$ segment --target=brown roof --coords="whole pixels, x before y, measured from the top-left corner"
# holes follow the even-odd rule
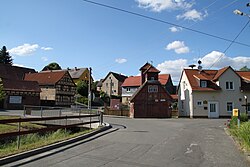
[[[145,70],[147,70],[151,65],[151,64],[147,62],[147,63],[143,65],[140,69],[140,71]]]
[[[103,80],[104,82],[111,73],[119,82],[124,82],[124,81],[127,77],[127,76],[113,72],[109,72],[105,78]]]
[[[86,68],[75,68],[73,69],[69,69],[68,71],[70,75],[73,79],[79,79],[83,73],[87,70],[89,69]]]
[[[184,71],[186,74],[190,84],[192,88],[192,90],[201,91],[215,91],[220,90],[222,89],[218,86],[216,84],[213,80],[214,76],[216,76],[216,75],[218,71],[216,70],[202,70],[201,72],[197,69],[184,69]],[[200,80],[204,80],[199,78],[205,78],[207,79],[204,79],[208,81],[207,85],[209,86],[204,88],[202,87],[200,87]],[[198,76],[200,77],[198,78],[193,76]]]
[[[3,84],[4,90],[20,91],[33,92],[41,92],[40,88],[37,81],[30,81],[18,80],[4,79],[2,80]]]
[[[131,76],[127,78],[126,78],[122,85],[122,87],[137,87],[141,86],[141,76]],[[160,74],[159,76],[159,80],[162,85],[166,85],[166,84],[170,78],[170,74]]]
[[[36,81],[40,84],[38,85],[54,85],[67,73],[69,72],[62,70],[61,72],[61,70],[59,71],[44,71],[37,73],[26,74],[25,76],[25,80],[32,81]]]
[[[21,67],[9,65],[7,64],[0,64],[0,78],[8,78],[14,80],[23,80],[26,73],[34,73],[37,72],[33,69]]]
[[[236,73],[241,76],[241,78],[245,80],[250,81],[250,71],[237,71]]]
[[[222,74],[228,69],[232,67],[229,66],[227,67],[225,67],[219,70],[218,71],[216,75],[214,76],[213,80],[216,81],[217,81]]]

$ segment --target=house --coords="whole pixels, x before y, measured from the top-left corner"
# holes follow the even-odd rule
[[[1,104],[4,109],[23,109],[24,105],[30,105],[34,106],[35,105],[39,106],[40,104],[40,93],[41,91],[39,87],[38,82],[34,81],[15,80],[4,78],[2,80],[3,88],[4,93],[5,91],[5,98]]]
[[[131,76],[127,78],[126,78],[123,84],[122,85],[122,103],[124,104],[128,104],[130,100],[130,99],[133,95],[138,89],[142,84],[142,80],[141,76]],[[161,84],[166,90],[169,94],[174,95],[176,94],[176,88],[173,84],[172,82],[171,75],[169,74],[159,74],[158,77],[158,79]]]
[[[159,75],[160,71],[156,69],[153,65],[147,63],[142,67],[140,69],[141,73],[140,82],[141,86],[137,89],[131,98],[130,103],[130,117],[139,118],[162,118],[171,117],[171,108],[172,98],[170,95],[159,80]]]
[[[113,95],[117,96],[121,96],[122,92],[122,88],[121,86],[124,81],[124,80],[128,77],[121,74],[118,74],[114,72],[109,72],[105,78],[103,79],[102,84],[101,91],[105,92],[106,93],[110,96]]]
[[[25,76],[25,80],[30,81],[36,81],[38,82],[41,89],[40,97],[41,101],[41,104],[47,106],[69,106],[74,103],[74,97],[76,93],[76,86],[68,71],[60,70],[55,70],[53,71],[44,71],[37,73],[26,74]]]
[[[243,106],[246,102],[245,98],[250,98],[250,72],[238,72],[233,69],[229,66],[218,70],[202,70],[202,68],[196,69],[183,69],[178,89],[178,97],[179,115],[189,117],[191,118],[196,117],[205,117],[212,118],[227,117],[231,117],[233,109],[238,109],[242,112],[245,112],[245,107]]]
[[[15,66],[14,66],[7,64],[0,64],[0,76],[1,82],[3,86],[3,90],[5,94],[5,97],[3,101],[1,101],[1,105],[0,103],[1,108],[8,109],[23,109],[24,105],[40,105],[40,90],[39,86],[37,82],[29,81],[25,81],[23,80],[26,73],[33,73],[37,72],[34,69]]]
[[[89,69],[87,68],[80,68],[74,67],[76,68],[70,69],[68,68],[67,70],[69,73],[75,84],[76,84],[80,81],[83,81],[87,83],[89,82]],[[93,79],[92,80],[93,82]]]

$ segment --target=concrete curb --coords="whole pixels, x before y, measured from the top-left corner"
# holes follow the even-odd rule
[[[64,146],[70,144],[86,139],[104,131],[108,130],[109,129],[113,127],[107,123],[105,123],[104,127],[101,128],[93,131],[91,132],[80,136],[56,143],[46,146],[32,150],[31,150],[17,154],[6,157],[0,159],[0,166],[17,161],[32,156],[48,151]]]
[[[242,149],[242,148],[238,140],[233,136],[232,136],[227,128],[224,128],[225,133],[233,140],[238,149],[239,150],[243,152],[247,160],[250,162],[250,152],[245,151],[247,150]]]

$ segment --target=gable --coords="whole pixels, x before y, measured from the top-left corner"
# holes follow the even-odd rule
[[[150,96],[152,96],[152,99],[154,99],[156,94],[158,95],[157,98],[158,100],[163,99],[172,100],[172,98],[169,94],[163,87],[159,81],[146,81],[134,94],[131,98],[131,102],[134,102],[140,100],[144,100],[148,99],[148,95],[151,98]],[[150,87],[154,88],[153,89],[157,87],[157,92],[149,92]]]

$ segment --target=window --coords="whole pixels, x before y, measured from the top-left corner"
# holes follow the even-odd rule
[[[226,90],[233,90],[234,88],[233,82],[231,81],[227,81],[226,84]]]
[[[207,86],[207,81],[200,81],[200,87],[206,88]]]
[[[150,80],[154,80],[154,76],[153,78],[152,76]]]
[[[201,101],[197,101],[197,106],[203,106],[203,102]]]
[[[106,83],[106,87],[108,87],[108,83]]]
[[[158,86],[156,85],[149,85],[148,87],[148,91],[149,93],[158,92]]]
[[[126,91],[129,92],[130,92],[130,88],[126,88]]]
[[[227,102],[227,110],[228,112],[232,112],[233,110],[233,103],[231,102]]]

